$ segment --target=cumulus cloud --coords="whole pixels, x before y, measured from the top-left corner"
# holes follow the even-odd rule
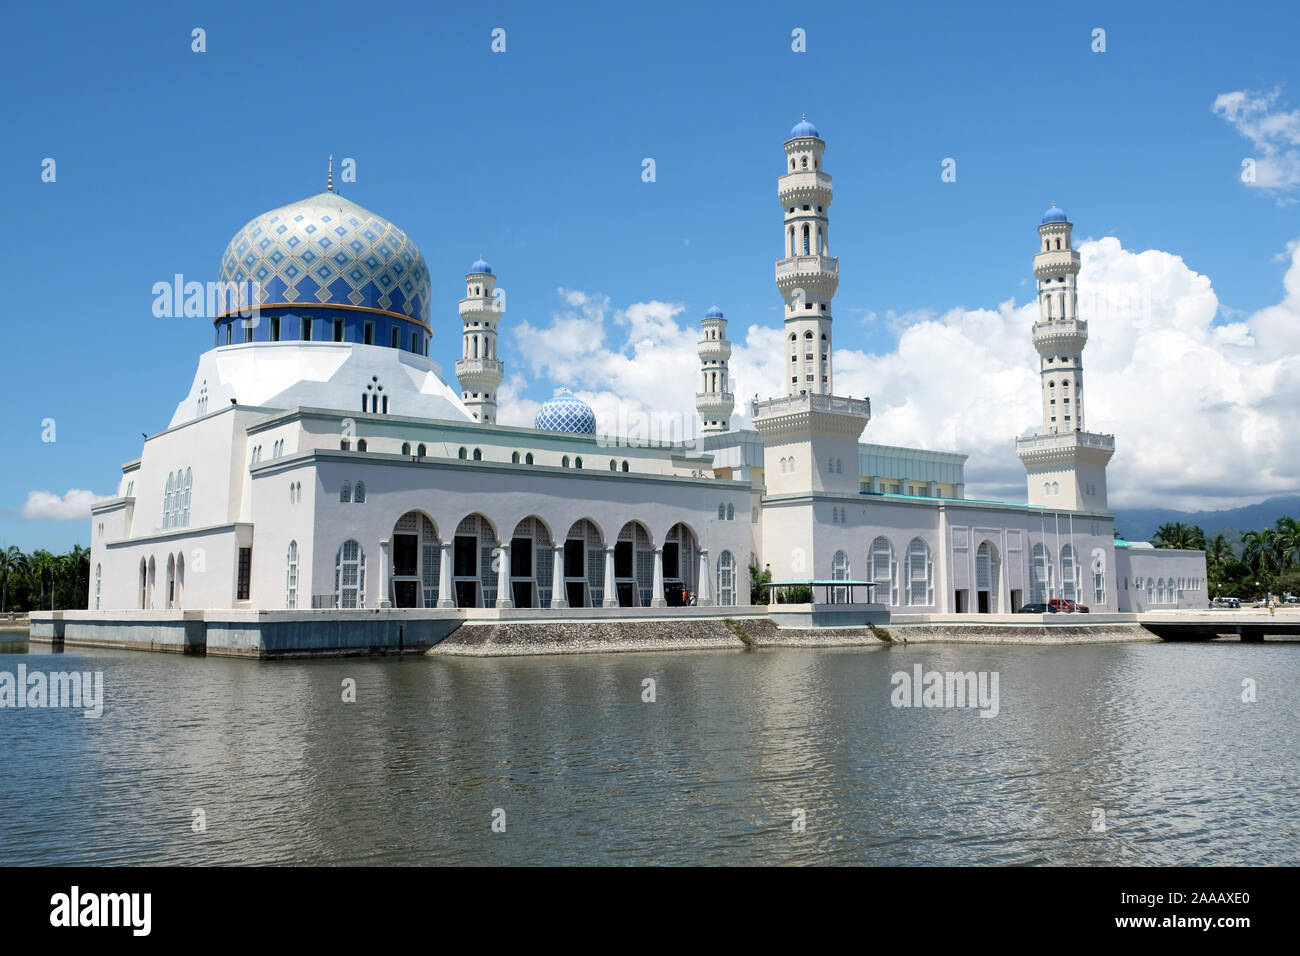
[[[1283,191],[1300,184],[1300,126],[1300,110],[1284,110],[1276,107],[1280,97],[1279,89],[1268,93],[1240,90],[1218,95],[1212,106],[1213,112],[1222,117],[1241,135],[1250,141],[1260,155],[1251,158],[1254,162],[1253,178],[1243,178],[1247,185],[1270,191]]]
[[[21,516],[28,519],[89,520],[91,506],[112,496],[98,495],[85,489],[69,489],[63,496],[47,491],[40,490],[30,491],[25,502],[18,511]]]
[[[1084,359],[1087,428],[1116,435],[1117,450],[1108,473],[1113,507],[1226,508],[1300,487],[1300,276],[1300,243],[1290,243],[1282,301],[1248,316],[1225,321],[1209,277],[1193,272],[1178,255],[1157,250],[1127,251],[1115,237],[1082,241],[1078,301],[1091,333]],[[835,349],[835,393],[872,397],[873,415],[863,441],[966,452],[968,496],[1024,500],[1025,477],[1012,440],[1038,427],[1040,414],[1037,358],[1029,337],[1037,302],[1018,305],[1013,298],[992,307],[890,316],[898,342],[887,354]],[[561,290],[562,307],[545,327],[523,323],[512,332],[532,377],[570,388],[595,408],[603,432],[620,432],[637,416],[670,416],[697,428],[693,399],[698,388],[698,319],[686,317],[683,304],[652,301],[617,309],[603,296]],[[733,427],[744,427],[748,397],[783,394],[784,354],[781,329],[731,322],[733,391],[738,398]],[[522,373],[503,384],[502,422],[529,425],[538,403],[516,398],[527,386]]]

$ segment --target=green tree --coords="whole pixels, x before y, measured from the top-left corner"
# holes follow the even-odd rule
[[[29,572],[36,580],[39,595],[37,603],[37,609],[45,609],[47,601],[47,582],[49,609],[54,610],[54,585],[59,569],[59,559],[49,551],[42,549],[38,549],[29,556],[28,563]]]
[[[1267,528],[1261,530],[1245,532],[1242,536],[1242,563],[1254,573],[1265,576],[1279,569],[1281,554],[1276,530]]]
[[[16,546],[12,545],[0,551],[0,613],[7,613],[10,579],[25,574],[27,569],[27,557]]]
[[[1276,548],[1279,559],[1279,569],[1286,568],[1300,562],[1300,521],[1290,517],[1283,517],[1276,520],[1274,531],[1277,539]]]
[[[1205,550],[1205,538],[1204,531],[1198,526],[1174,522],[1161,525],[1157,530],[1151,542],[1157,548],[1192,550]]]
[[[1232,549],[1225,535],[1218,533],[1208,543],[1206,549],[1207,563],[1210,569],[1222,569],[1226,563],[1234,558]]]
[[[760,570],[756,564],[749,564],[749,575],[751,583],[751,594],[750,601],[751,605],[765,605],[769,603],[770,589],[763,586],[770,583],[772,575],[770,569]]]

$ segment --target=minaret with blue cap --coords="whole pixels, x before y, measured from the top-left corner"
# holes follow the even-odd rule
[[[825,145],[816,127],[805,117],[793,127],[785,144],[787,169],[778,182],[778,193],[784,214],[784,257],[775,263],[776,282],[785,302],[784,317],[789,359],[785,364],[787,394],[833,394],[831,301],[838,285],[838,260],[830,255],[828,210],[832,199],[831,176],[824,171],[822,161]]]
[[[696,406],[701,419],[701,434],[714,434],[728,431],[734,406],[734,396],[730,388],[728,361],[731,355],[731,344],[726,337],[727,322],[721,309],[714,305],[706,313],[702,322],[702,337],[698,344],[701,369],[700,387],[696,395]]]
[[[490,265],[480,257],[471,267],[466,277],[467,294],[458,304],[463,326],[463,340],[462,357],[456,362],[456,375],[462,389],[462,402],[477,421],[486,424],[496,423],[497,417],[497,390],[504,376],[504,363],[500,361],[497,350],[497,325],[504,309],[504,296],[497,296],[495,288],[496,278]]]
[[[1072,247],[1072,224],[1055,202],[1042,216],[1038,230],[1040,247],[1033,260],[1040,314],[1032,329],[1032,339],[1040,359],[1042,426],[1034,436],[1017,440],[1017,453],[1029,472],[1028,503],[1036,506],[1102,512],[1108,509],[1105,468],[1114,450],[1113,436],[1086,432],[1082,354],[1088,338],[1088,322],[1078,317],[1077,279],[1081,262],[1079,252]]]

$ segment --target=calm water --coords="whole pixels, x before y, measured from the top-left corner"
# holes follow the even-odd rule
[[[0,670],[103,670],[108,701],[99,721],[70,710],[0,710],[0,864],[69,863],[383,864],[453,863],[1300,864],[1300,818],[1294,802],[1300,771],[1300,645],[1131,645],[1059,648],[971,646],[576,656],[523,659],[378,659],[263,663],[124,652],[0,654]],[[890,675],[920,662],[926,669],[998,671],[1001,713],[991,720],[970,711],[893,709]],[[1257,681],[1259,702],[1241,703],[1242,678]],[[1105,808],[1110,830],[1092,833],[1093,807]],[[358,702],[341,702],[343,679],[356,679]],[[644,678],[656,680],[657,703],[641,702]],[[490,832],[493,809],[505,809],[506,833]],[[806,833],[790,830],[795,807],[807,812]],[[192,833],[193,809],[206,812],[207,833]]]

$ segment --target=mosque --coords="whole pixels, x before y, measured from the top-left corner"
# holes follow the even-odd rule
[[[1205,605],[1204,554],[1162,551],[1117,541],[1107,505],[1106,466],[1115,450],[1114,436],[1086,431],[1082,356],[1089,324],[1077,314],[1076,279],[1081,265],[1065,212],[1053,206],[1040,220],[1033,264],[1041,315],[1029,331],[1041,359],[1042,421],[1035,436],[1015,440],[1029,480],[1026,504],[967,499],[963,454],[863,443],[871,401],[834,392],[832,300],[840,277],[830,238],[831,177],[824,169],[825,140],[806,118],[790,131],[778,184],[783,248],[774,273],[782,297],[789,372],[784,394],[748,403],[750,428],[737,428],[726,315],[714,306],[701,319],[697,441],[655,445],[599,432],[591,408],[565,392],[543,404],[531,429],[498,424],[498,392],[505,370],[496,342],[503,320],[495,270],[481,258],[470,266],[458,308],[463,342],[453,389],[429,355],[434,309],[430,269],[413,240],[396,225],[330,190],[257,216],[234,235],[221,258],[221,283],[257,283],[257,315],[217,314],[212,348],[200,356],[191,387],[164,430],[146,437],[140,457],[123,465],[118,494],[92,508],[90,611],[126,620],[129,611],[199,609],[250,610],[532,608],[541,614],[583,607],[659,607],[751,604],[751,569],[768,568],[776,581],[865,580],[893,614],[1007,613],[1060,596],[1105,612]]]

